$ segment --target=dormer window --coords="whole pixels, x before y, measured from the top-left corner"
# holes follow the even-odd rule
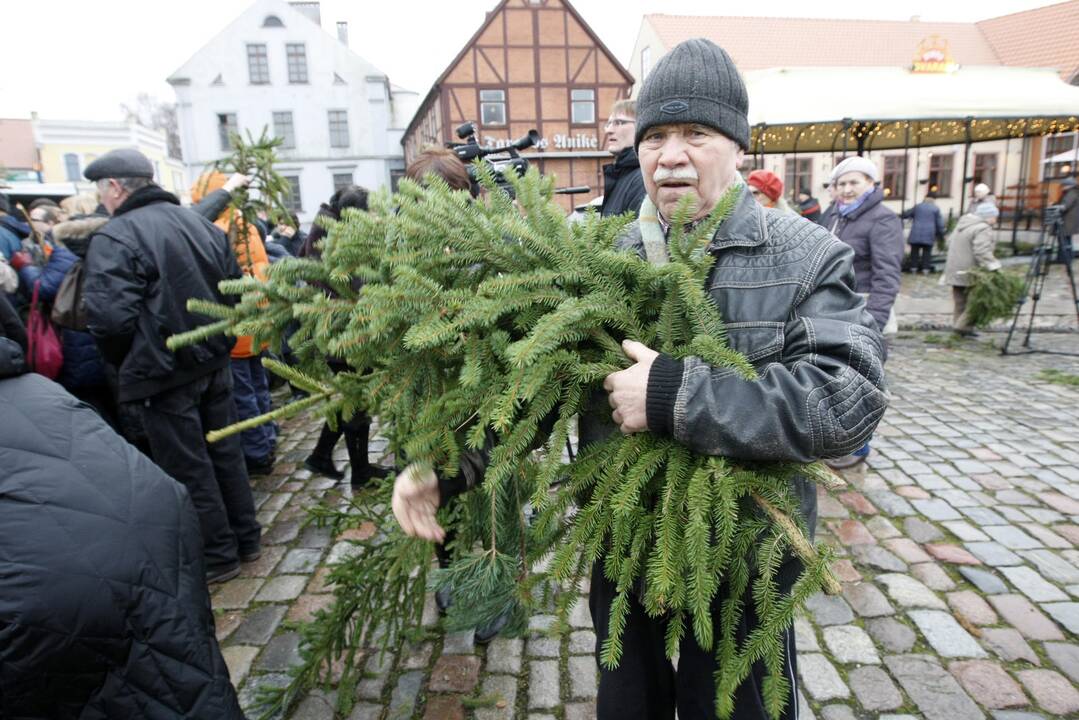
[[[267,15],[264,20],[262,27],[276,27],[283,28],[284,24],[278,16],[274,15]]]

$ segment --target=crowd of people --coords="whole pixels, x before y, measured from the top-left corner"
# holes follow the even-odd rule
[[[97,194],[14,207],[0,194],[0,403],[21,420],[0,430],[0,543],[14,578],[0,590],[0,664],[6,668],[0,713],[21,717],[77,717],[87,707],[95,717],[242,717],[214,636],[207,585],[232,578],[262,554],[250,478],[273,472],[278,428],[271,422],[210,444],[205,433],[271,411],[271,397],[261,347],[250,337],[215,335],[173,352],[165,340],[210,322],[186,309],[190,298],[228,304],[218,283],[245,276],[263,279],[271,263],[291,255],[318,261],[327,224],[368,206],[366,189],[344,186],[323,204],[308,235],[295,217],[273,227],[247,220],[231,201],[249,178],[207,172],[191,188],[191,208],[153,182],[153,166],[140,152],[112,150],[85,168]],[[676,359],[629,340],[623,347],[632,366],[605,378],[607,410],[582,418],[582,438],[648,431],[672,437],[703,454],[772,461],[827,460],[837,468],[865,462],[874,428],[886,408],[884,337],[898,327],[894,309],[908,243],[910,271],[927,273],[947,228],[931,193],[901,218],[885,205],[877,166],[862,156],[839,161],[826,185],[832,201],[826,208],[803,186],[788,203],[782,179],[768,170],[739,173],[749,142],[746,89],[729,55],[708,40],[680,43],[654,66],[636,101],[619,100],[604,125],[605,145],[614,161],[604,168],[601,215],[635,214],[618,246],[650,262],[665,262],[669,219],[685,194],[696,196],[694,224],[708,215],[728,187],[741,186],[741,196],[708,247],[717,259],[707,288],[729,325],[729,343],[752,359],[761,379],[752,383],[693,358]],[[600,669],[599,718],[711,717],[716,658],[685,639],[677,673],[665,655],[665,626],[635,601],[627,614],[622,665]],[[964,313],[971,268],[997,269],[992,228],[999,214],[988,188],[978,187],[975,202],[950,234],[943,282],[953,287],[956,332],[973,333]],[[404,467],[394,486],[393,510],[405,532],[445,544],[435,510],[482,481],[482,459],[452,484],[417,466]],[[344,435],[353,486],[359,487],[388,473],[369,458],[370,417],[360,413],[325,424],[305,465],[314,472],[343,481],[332,455]],[[450,149],[422,151],[405,173],[418,183],[436,174],[455,189],[480,192],[468,170]],[[606,637],[615,588],[600,569],[593,574],[590,601],[599,647]],[[765,669],[757,667],[736,696],[736,718],[765,718],[758,688]],[[808,479],[793,481],[806,528],[815,527],[817,493]],[[795,717],[797,682],[793,630],[783,634],[789,661],[787,717]],[[789,593],[801,563],[792,556],[779,572],[781,588]],[[1069,185],[1071,222],[1079,222],[1079,188]],[[481,643],[497,635],[498,623],[477,631]],[[51,337],[49,315],[63,326]],[[740,636],[755,629],[750,615]],[[439,595],[443,611],[453,597]]]

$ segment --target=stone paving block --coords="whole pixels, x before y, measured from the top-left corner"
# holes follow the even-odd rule
[[[276,602],[292,600],[300,595],[308,581],[307,575],[279,575],[268,579],[256,596],[256,600],[263,602]]]
[[[1073,524],[1063,524],[1059,525],[1053,525],[1052,530],[1066,539],[1074,545],[1079,546],[1079,525]]]
[[[994,542],[966,542],[965,546],[973,555],[987,565],[995,567],[1018,565],[1022,564],[1022,558],[998,543]]]
[[[1018,631],[1012,628],[987,628],[982,631],[982,644],[1002,659],[1008,662],[1023,660],[1039,667],[1041,662],[1035,652]]]
[[[932,656],[915,654],[885,657],[885,664],[927,720],[984,720],[984,715],[952,676]]]
[[[250,645],[265,645],[273,635],[287,611],[287,606],[281,605],[265,605],[249,612],[243,622],[236,630],[232,637],[232,642]]]
[[[428,695],[424,714],[422,720],[464,720],[465,715],[461,695]]]
[[[1005,517],[1009,522],[1016,523],[1028,522],[1032,518],[1024,512],[1020,508],[1007,505],[1001,505],[995,502],[993,505],[1001,515]]]
[[[288,520],[286,521],[280,521],[271,526],[270,529],[262,534],[261,541],[263,545],[271,545],[284,544],[294,541],[298,535],[301,524],[299,520]]]
[[[400,675],[392,693],[389,706],[389,717],[410,717],[416,705],[418,696],[423,684],[423,671],[410,671]]]
[[[877,508],[860,493],[855,491],[850,491],[838,494],[838,500],[844,505],[855,512],[862,515],[876,515],[878,512]]]
[[[255,562],[241,564],[240,578],[261,577],[266,577],[273,571],[277,564],[285,554],[286,548],[282,546],[267,545],[261,548],[261,555]]]
[[[299,654],[300,634],[293,632],[289,632],[275,637],[268,643],[257,661],[256,668],[263,671],[283,672],[300,663],[301,659]]]
[[[1034,506],[1038,504],[1038,501],[1023,492],[1016,490],[1004,490],[996,493],[997,502],[1009,505]]]
[[[946,606],[942,600],[927,587],[917,580],[909,576],[895,573],[888,573],[877,576],[876,580],[885,586],[889,595],[895,602],[904,607],[919,607],[945,610]]]
[[[1010,583],[1031,599],[1038,602],[1063,601],[1069,599],[1066,594],[1043,578],[1034,570],[1026,566],[1017,567],[1001,567],[1000,571]]]
[[[880,515],[874,515],[865,522],[866,528],[879,540],[901,537],[902,533],[890,520]]]
[[[960,520],[941,523],[945,528],[961,540],[969,542],[989,541],[989,536],[966,521]]]
[[[835,699],[847,699],[850,695],[850,691],[834,667],[823,654],[813,653],[807,653],[798,657],[798,670],[803,686],[812,698],[818,701],[823,701]]]
[[[346,541],[340,541],[333,545],[325,561],[325,565],[333,565],[339,563],[343,560],[351,558],[362,552],[363,546],[354,542]]]
[[[1046,548],[1020,552],[1020,555],[1035,565],[1042,574],[1050,581],[1063,585],[1079,583],[1079,568]]]
[[[951,590],[955,587],[955,583],[937,563],[921,563],[911,566],[910,572],[913,577],[924,584],[932,590],[943,591]]]
[[[238,695],[238,699],[243,710],[248,717],[260,717],[262,713],[260,711],[259,696],[263,688],[283,688],[291,681],[289,675],[282,673],[268,673],[250,677],[248,681]],[[274,719],[282,718],[282,713],[278,712],[270,717]]]
[[[810,705],[803,693],[799,690],[797,694],[798,712],[797,717],[800,720],[817,720]]]
[[[1007,523],[1006,519],[998,513],[988,508],[982,507],[961,508],[962,513],[973,522],[976,527],[983,527],[989,525],[1003,525]]]
[[[932,496],[923,488],[911,485],[907,486],[895,487],[895,493],[909,500],[912,499],[928,499]]]
[[[1007,585],[991,572],[984,569],[971,567],[959,567],[960,574],[984,594],[999,594],[1007,592]]]
[[[932,542],[943,538],[943,534],[937,526],[920,518],[915,517],[905,518],[903,524],[904,530],[909,538],[915,542],[920,543]]]
[[[841,582],[850,583],[860,582],[863,576],[857,570],[849,559],[843,558],[833,561],[831,568],[833,573]]]
[[[276,570],[277,573],[312,573],[318,566],[323,551],[319,549],[303,548],[296,548],[288,551]]]
[[[469,630],[445,635],[443,642],[442,654],[472,654],[475,650],[475,645],[474,640],[475,632],[474,628]]]
[[[264,583],[263,578],[236,578],[221,585],[212,596],[212,606],[216,609],[239,609],[246,608]]]
[[[850,707],[846,705],[836,704],[823,707],[821,713],[822,720],[857,720],[857,719]]]
[[[842,521],[830,521],[826,523],[827,527],[832,531],[842,544],[847,546],[858,545],[875,545],[877,541],[864,525],[864,524],[857,520],[850,519]]]
[[[426,642],[418,645],[406,644],[402,651],[404,658],[401,665],[407,670],[421,670],[426,668],[430,662],[433,651],[432,643]]]
[[[1065,515],[1079,515],[1079,500],[1075,500],[1057,492],[1044,492],[1036,494],[1040,500],[1053,509]]]
[[[361,699],[374,700],[379,699],[386,684],[388,674],[393,665],[393,658],[388,654],[384,655],[375,651],[368,659],[365,665],[365,676],[357,685],[357,694]]]
[[[582,596],[574,605],[569,615],[569,623],[571,627],[578,628],[592,628],[593,625],[587,598]]]
[[[215,613],[215,633],[216,639],[220,642],[230,636],[243,621],[245,617],[245,613],[234,611]]]
[[[974,638],[949,613],[930,610],[909,610],[908,614],[936,652],[943,657],[956,658],[979,658],[986,657],[986,653]]]
[[[1045,643],[1043,647],[1047,656],[1057,668],[1068,676],[1075,682],[1079,683],[1079,644],[1071,643]]]
[[[813,616],[819,625],[838,625],[850,623],[854,617],[852,610],[845,600],[839,597],[829,596],[819,592],[808,598],[805,604],[806,608]]]
[[[561,644],[559,638],[541,637],[533,637],[528,640],[526,648],[528,657],[551,658],[556,658],[560,656]]]
[[[1012,525],[994,525],[982,527],[983,531],[990,536],[992,540],[1012,550],[1026,550],[1041,547],[1041,543],[1026,533],[1021,529]]]
[[[486,657],[486,672],[493,673],[505,673],[516,674],[521,670],[521,658],[523,646],[523,640],[519,638],[509,638],[497,637],[488,645]]]
[[[858,615],[862,617],[876,617],[893,615],[895,611],[882,592],[870,582],[852,583],[845,584],[843,588],[843,596]]]
[[[1064,636],[1053,622],[1030,603],[1025,597],[1014,594],[990,595],[989,601],[1003,618],[1027,638],[1034,640],[1063,640]]]
[[[982,660],[950,662],[948,669],[964,688],[979,704],[992,709],[1026,706],[1029,702],[1019,685],[998,663]]]
[[[976,625],[995,625],[997,621],[997,615],[983,598],[975,592],[964,590],[947,594],[947,602],[956,613],[962,616],[968,621]]]
[[[314,690],[305,698],[299,704],[289,720],[335,720],[336,692],[332,691],[327,693],[320,690]]]
[[[572,698],[591,699],[596,698],[598,683],[597,668],[594,658],[587,656],[576,656],[568,659],[568,673],[570,681],[570,690]]]
[[[594,652],[597,639],[593,630],[580,630],[571,632],[568,643],[568,649],[571,654],[586,654],[590,655]],[[487,651],[489,656],[490,650]]]
[[[822,631],[824,641],[835,661],[845,664],[851,664],[856,663],[865,665],[880,664],[880,659],[872,641],[865,631],[854,625],[824,627]]]
[[[228,668],[231,681],[234,687],[240,686],[249,673],[253,660],[261,649],[257,647],[240,645],[231,645],[220,650]]]
[[[1046,720],[1044,715],[1040,713],[1026,711],[1004,710],[997,710],[991,712],[993,720]]]
[[[567,704],[564,708],[564,714],[565,720],[596,720],[596,707],[594,702],[587,702],[585,703],[573,703]]]
[[[936,499],[930,499],[928,500],[912,500],[911,505],[920,513],[930,519],[937,521],[957,520],[962,517],[950,504],[942,500]]]
[[[1016,673],[1023,685],[1030,693],[1037,705],[1048,712],[1063,716],[1073,713],[1079,712],[1079,694],[1067,679],[1055,671],[1039,669],[1037,670],[1022,670]]]
[[[528,705],[530,709],[548,709],[558,707],[560,703],[559,666],[556,660],[539,660],[531,663],[529,670]]]
[[[794,622],[795,640],[798,653],[815,651],[820,651],[820,647],[812,624],[804,617],[800,616],[796,616]]]
[[[1071,548],[1071,543],[1044,526],[1033,523],[1025,523],[1020,526],[1047,547],[1057,549],[1066,549]]]
[[[908,538],[896,538],[883,541],[884,546],[904,561],[908,563],[918,563],[931,561],[931,558],[921,548],[918,544]]]
[[[895,619],[890,617],[867,620],[865,625],[871,636],[886,650],[892,653],[904,653],[909,651],[913,646],[916,639],[916,634],[912,629]]]
[[[904,702],[901,694],[887,673],[879,667],[867,666],[853,669],[848,673],[849,684],[859,702],[865,710],[872,711],[892,710],[900,707]]]
[[[1079,602],[1047,602],[1040,606],[1053,617],[1056,621],[1070,632],[1079,636]]]
[[[892,553],[879,545],[858,545],[851,548],[852,557],[859,563],[871,566],[889,572],[907,572],[907,565]]]
[[[312,621],[319,610],[325,609],[332,605],[334,599],[333,595],[327,594],[321,594],[317,595],[302,595],[295,600],[288,610],[287,619],[293,622],[308,622]]]
[[[480,664],[480,658],[474,655],[442,655],[435,663],[428,685],[429,689],[434,692],[469,693],[475,688],[478,683]]]
[[[476,720],[510,720],[514,719],[517,691],[517,677],[502,675],[487,675],[484,679],[482,690],[482,695],[493,696],[497,698],[493,707],[475,709]]]
[[[981,506],[983,504],[971,494],[961,489],[956,489],[943,489],[934,491],[934,495],[945,501],[954,508],[971,507]],[[977,489],[976,485],[971,489]]]
[[[910,502],[891,491],[883,490],[867,491],[866,495],[871,502],[881,511],[887,515],[893,517],[903,517],[916,515],[917,511],[912,506]]]
[[[957,545],[947,544],[937,544],[931,543],[925,545],[926,552],[938,560],[945,563],[961,565],[980,565],[981,561],[965,549]]]
[[[316,594],[321,593],[332,592],[334,588],[334,584],[329,581],[330,567],[322,566],[315,572],[307,586],[307,592]]]

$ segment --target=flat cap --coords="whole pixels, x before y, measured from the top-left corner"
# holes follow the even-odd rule
[[[120,148],[109,152],[90,163],[84,170],[84,177],[91,181],[95,181],[106,178],[116,178],[141,177],[150,179],[154,178],[154,169],[150,160],[138,150],[133,148]]]

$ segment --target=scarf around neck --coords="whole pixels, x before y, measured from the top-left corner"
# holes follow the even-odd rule
[[[838,203],[838,211],[840,215],[845,217],[852,213],[864,204],[864,203],[869,197],[876,190],[875,186],[872,187],[849,204]]]

